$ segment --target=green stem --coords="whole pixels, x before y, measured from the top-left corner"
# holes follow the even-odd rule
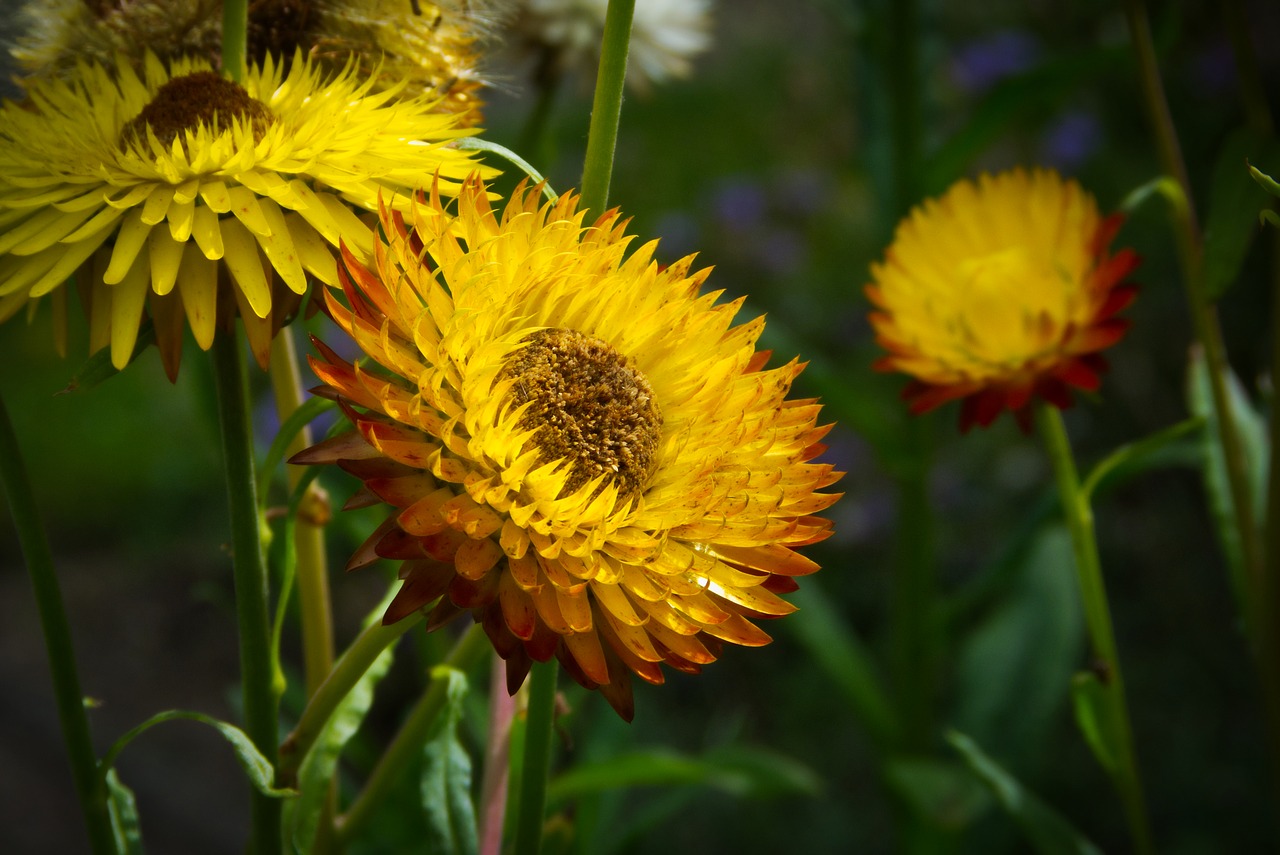
[[[1249,483],[1247,464],[1235,417],[1226,388],[1225,379],[1229,366],[1216,308],[1208,299],[1204,273],[1203,244],[1186,167],[1163,89],[1148,18],[1142,0],[1126,0],[1126,12],[1150,120],[1155,133],[1162,169],[1178,181],[1187,204],[1175,207],[1175,236],[1183,269],[1189,309],[1196,337],[1204,349],[1208,366],[1212,400],[1217,415],[1218,435],[1225,461],[1235,520],[1250,589],[1250,599],[1257,600],[1265,589],[1263,554]]]
[[[105,789],[101,784],[77,670],[70,628],[46,535],[42,526],[26,469],[7,410],[0,398],[0,476],[32,584],[45,643],[61,728],[90,845],[93,853],[115,853],[115,844],[107,806]]]
[[[609,0],[603,34],[601,56],[594,97],[581,185],[581,208],[598,216],[606,209],[619,124],[635,0]]]
[[[919,15],[918,0],[892,0],[888,4],[889,41],[885,75],[890,89],[889,105],[894,199],[891,209],[897,218],[905,215],[918,198],[918,178],[921,159],[921,93],[918,48]]]
[[[212,353],[231,521],[234,577],[240,648],[245,729],[252,742],[267,758],[276,757],[277,725],[276,697],[272,686],[272,653],[268,601],[268,584],[257,507],[251,426],[243,360],[237,335],[224,332],[215,337]],[[259,855],[279,851],[281,811],[280,801],[252,791],[253,849]]]
[[[294,533],[296,549],[296,569],[300,611],[306,693],[309,698],[327,677],[333,665],[334,649],[328,573],[323,527],[313,523],[305,511],[324,502],[318,486],[313,483],[301,505],[305,512],[299,514]],[[285,330],[273,340],[270,374],[279,420],[282,425],[302,404],[301,378],[294,339],[289,330]],[[310,429],[305,426],[291,442],[286,453],[290,456],[311,445]],[[305,470],[300,467],[286,467],[290,490],[296,487]]]
[[[281,781],[291,783],[304,759],[337,707],[382,652],[408,631],[424,621],[424,614],[420,611],[390,625],[375,623],[364,630],[341,655],[327,677],[312,695],[296,726],[280,745],[278,774]]]
[[[1071,537],[1083,610],[1093,652],[1103,676],[1102,680],[1111,718],[1116,726],[1116,766],[1112,773],[1123,804],[1136,851],[1140,853],[1153,853],[1153,844],[1137,762],[1123,679],[1097,546],[1092,511],[1086,494],[1082,491],[1077,470],[1060,412],[1050,404],[1040,404],[1036,415],[1055,474],[1064,515]]]
[[[541,847],[553,731],[558,663],[535,663],[531,671],[525,746],[516,820],[514,855],[537,855]]]
[[[246,69],[248,0],[223,0],[222,62],[224,71],[235,81],[241,81]]]
[[[374,814],[388,793],[401,779],[411,764],[419,757],[431,725],[443,707],[446,699],[445,681],[433,681],[419,701],[410,712],[405,722],[378,762],[363,789],[347,811],[335,819],[335,842],[339,851]],[[486,651],[490,649],[486,635],[478,624],[473,624],[459,640],[442,664],[465,672],[482,659]]]

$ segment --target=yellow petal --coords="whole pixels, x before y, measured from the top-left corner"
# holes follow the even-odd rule
[[[230,212],[233,204],[227,185],[223,181],[216,179],[207,179],[201,183],[200,196],[208,207],[219,214]]]
[[[32,298],[43,296],[62,284],[73,273],[94,253],[114,230],[114,223],[108,223],[98,232],[68,247],[56,246],[50,248],[46,253],[60,253],[56,262],[38,279],[32,284],[29,293]]]
[[[188,320],[197,344],[205,351],[212,346],[216,322],[216,299],[218,262],[207,260],[195,244],[184,244],[181,266],[178,275],[178,288]]]
[[[175,197],[167,212],[167,218],[170,232],[174,239],[183,242],[187,241],[190,237],[194,223],[194,216],[195,206],[193,201],[181,202]]]
[[[116,284],[121,282],[129,271],[135,266],[135,260],[147,239],[152,227],[142,221],[141,209],[136,208],[129,211],[124,217],[116,236],[109,263],[103,277],[106,284]]]
[[[219,217],[212,209],[203,205],[195,206],[192,228],[192,235],[207,259],[214,260],[221,259],[224,255],[224,246]]]
[[[248,188],[237,184],[229,188],[229,193],[232,204],[231,211],[237,219],[256,235],[262,236],[269,235],[271,231],[269,224],[263,215],[258,196]]]
[[[307,280],[283,213],[277,204],[269,199],[259,200],[261,211],[270,230],[270,235],[259,237],[259,243],[267,257],[284,282],[294,293],[301,294],[306,290]]]
[[[152,291],[158,295],[166,295],[171,292],[177,279],[183,256],[184,244],[173,240],[167,229],[152,228],[148,240],[152,278]]]
[[[334,250],[299,213],[289,213],[284,216],[295,249],[305,270],[327,285],[336,287],[338,283],[336,254]]]
[[[222,234],[226,249],[223,262],[234,280],[238,290],[244,294],[254,315],[259,318],[267,318],[271,308],[271,294],[269,285],[258,250],[258,245],[253,235],[236,219],[228,219],[222,222]]]
[[[146,198],[143,208],[143,221],[151,225],[157,224],[164,220],[173,199],[173,188],[166,185],[152,187]]]
[[[149,287],[150,276],[149,254],[138,254],[135,263],[119,284],[110,287],[114,289],[111,306],[111,356],[113,367],[123,369],[128,363],[132,355],[142,318],[143,307]]]
[[[47,208],[37,212],[19,225],[10,229],[0,236],[0,254],[11,252],[15,255],[31,255],[47,248],[74,230],[90,216],[87,211],[79,215],[65,213],[55,208]]]

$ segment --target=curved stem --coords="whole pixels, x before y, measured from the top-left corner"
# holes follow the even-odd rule
[[[335,840],[339,851],[373,815],[389,790],[400,780],[414,760],[419,756],[430,727],[443,707],[446,699],[446,687],[443,681],[432,681],[426,692],[410,712],[405,722],[378,762],[363,789],[347,811],[335,819]],[[473,624],[459,640],[443,664],[458,670],[466,671],[483,657],[484,652],[490,648],[484,630],[477,624]]]
[[[1036,415],[1054,471],[1066,523],[1070,532],[1083,610],[1093,652],[1104,678],[1105,695],[1115,727],[1117,757],[1113,777],[1122,800],[1136,852],[1149,853],[1154,851],[1137,762],[1123,679],[1097,546],[1092,513],[1087,496],[1081,489],[1079,477],[1060,412],[1050,404],[1040,404]]]
[[[598,217],[606,209],[619,124],[635,0],[609,0],[604,28],[600,63],[594,97],[581,185],[582,208]]]
[[[515,855],[538,855],[541,844],[553,730],[558,662],[534,663],[531,670],[526,737],[518,809],[516,820]]]
[[[100,780],[76,664],[70,628],[46,535],[39,517],[27,472],[7,410],[0,398],[0,476],[32,584],[49,662],[59,720],[90,845],[94,853],[115,853],[115,844],[106,801],[106,793]]]
[[[258,517],[251,428],[243,360],[237,335],[223,332],[215,337],[212,353],[231,522],[234,577],[240,647],[245,730],[256,747],[268,758],[276,757],[277,723],[276,697],[272,685],[272,653],[268,601],[268,582]],[[253,791],[251,798],[254,850],[259,855],[280,850],[281,802]]]
[[[327,677],[312,695],[296,726],[280,745],[278,773],[281,781],[290,782],[334,711],[381,653],[408,631],[424,621],[424,614],[420,611],[390,625],[376,623],[364,630],[342,654]]]

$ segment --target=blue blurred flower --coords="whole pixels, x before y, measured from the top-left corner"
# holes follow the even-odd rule
[[[1031,34],[1017,30],[1002,30],[982,39],[961,46],[950,61],[950,79],[959,89],[974,94],[981,94],[1005,78],[1015,75],[1033,66],[1042,52],[1039,43]]]

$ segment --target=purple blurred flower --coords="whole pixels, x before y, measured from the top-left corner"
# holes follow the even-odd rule
[[[1045,130],[1041,138],[1039,149],[1039,159],[1041,163],[1065,171],[1071,171],[1082,165],[1100,148],[1102,141],[1102,127],[1096,115],[1088,111],[1076,110],[1066,112],[1055,119]]]
[[[958,88],[972,94],[981,94],[1003,79],[1019,73],[1033,66],[1041,53],[1040,44],[1031,34],[1017,30],[1003,30],[989,36],[969,43],[961,47],[951,59],[950,68],[950,78]]]
[[[762,224],[765,218],[767,209],[767,199],[766,194],[759,184],[749,179],[739,177],[724,180],[714,194],[712,202],[716,218],[729,230],[740,232],[748,231]]]

